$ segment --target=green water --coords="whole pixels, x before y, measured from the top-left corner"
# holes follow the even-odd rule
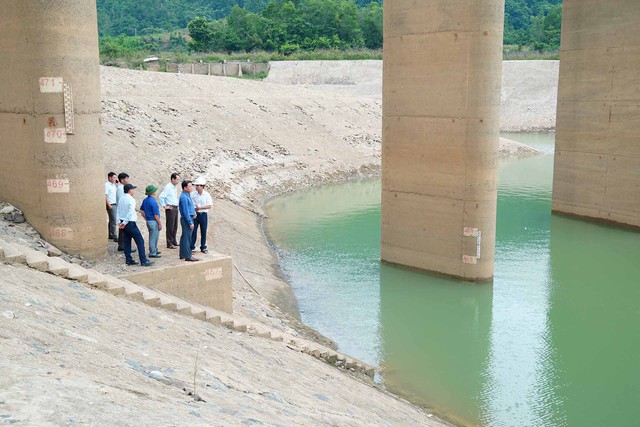
[[[296,292],[304,321],[338,343],[341,351],[383,368],[381,378],[387,388],[460,424],[498,426],[640,426],[640,233],[550,215],[551,201],[553,135],[508,135],[550,153],[540,157],[504,160],[500,165],[495,276],[493,284],[473,285],[379,263],[380,213],[380,189],[378,180],[352,182],[289,195],[268,203],[265,230],[281,254],[281,263]]]

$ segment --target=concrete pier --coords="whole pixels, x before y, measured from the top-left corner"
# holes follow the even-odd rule
[[[640,227],[640,78],[638,72],[640,68],[640,3],[636,0],[618,0],[607,2],[595,0],[564,0],[563,11],[561,53],[556,131],[556,145],[554,171],[553,210],[557,212],[611,222]]]
[[[22,210],[26,218],[44,238],[67,252],[95,258],[105,252],[107,237],[104,192],[104,171],[102,149],[100,141],[100,80],[96,7],[95,0],[5,0],[0,15],[0,54],[3,64],[0,68],[0,144],[2,151],[0,158],[0,199],[9,202]]]
[[[480,0],[472,2],[461,0],[393,0],[385,3],[384,23],[382,188],[382,214],[381,259],[385,261],[472,280],[487,280],[493,277],[497,187],[497,155],[499,139],[499,121],[504,0]]]

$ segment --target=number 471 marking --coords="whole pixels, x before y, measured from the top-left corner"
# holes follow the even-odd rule
[[[61,93],[63,90],[63,77],[41,77],[39,80],[40,93]]]

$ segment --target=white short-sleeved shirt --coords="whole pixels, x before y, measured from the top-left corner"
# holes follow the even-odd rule
[[[212,198],[210,194],[205,190],[203,190],[202,195],[198,194],[197,190],[193,190],[190,195],[195,207],[201,207],[209,205],[210,207],[212,204]],[[209,209],[203,210],[197,210],[196,213],[208,213]]]
[[[106,182],[105,185],[105,193],[107,200],[109,204],[116,204],[117,198],[116,200],[116,196],[117,188],[115,184],[110,182]]]

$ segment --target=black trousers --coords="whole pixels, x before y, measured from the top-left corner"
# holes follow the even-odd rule
[[[122,233],[124,250],[126,263],[129,264],[135,263],[131,255],[131,240],[134,240],[138,249],[138,253],[140,258],[140,263],[144,264],[148,262],[148,260],[145,253],[144,240],[135,221],[131,221],[127,223],[124,229],[121,229]]]
[[[180,246],[176,238],[177,234],[178,224],[178,217],[179,215],[177,206],[172,209],[165,209],[166,223],[166,242],[167,246]]]

